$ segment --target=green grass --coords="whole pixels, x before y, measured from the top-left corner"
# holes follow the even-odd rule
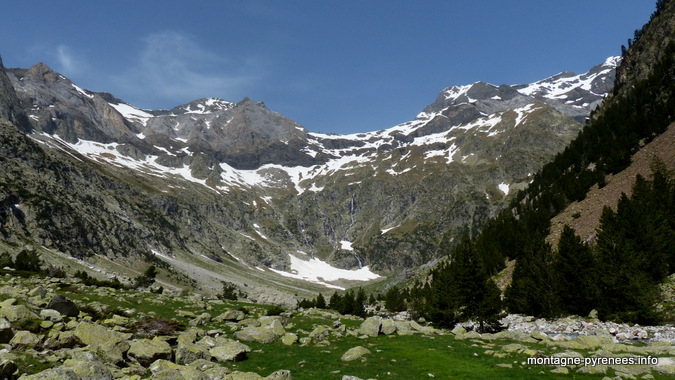
[[[290,369],[294,379],[341,379],[343,375],[353,375],[362,378],[410,379],[428,379],[433,377],[439,379],[540,379],[542,370],[549,379],[568,379],[574,376],[549,373],[550,367],[528,368],[519,364],[527,359],[525,355],[515,355],[500,359],[484,354],[485,348],[470,341],[459,341],[450,336],[427,337],[417,335],[413,336],[381,336],[364,340],[354,337],[345,337],[338,339],[331,339],[331,347],[321,347],[293,345],[289,347],[277,342],[267,345],[247,343],[255,351],[249,354],[249,359],[235,364],[231,367],[236,370],[257,372],[264,376],[278,369]],[[341,357],[348,349],[361,344],[372,352],[363,359],[350,362],[341,362]],[[594,375],[574,374],[575,379],[601,379],[604,375]],[[498,363],[512,364],[513,368],[496,367]],[[262,353],[254,352],[261,349]]]

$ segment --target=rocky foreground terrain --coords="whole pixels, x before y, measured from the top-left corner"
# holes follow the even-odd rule
[[[137,379],[147,377],[154,379],[187,379],[410,378],[430,377],[497,378],[538,375],[613,376],[647,379],[675,375],[675,328],[630,326],[575,317],[553,321],[511,315],[501,320],[508,329],[494,334],[483,334],[458,326],[451,331],[427,326],[424,322],[377,316],[364,319],[321,309],[295,310],[165,292],[161,294],[123,289],[89,286],[70,279],[29,277],[24,278],[8,273],[0,278],[0,378],[45,379]],[[659,357],[651,365],[537,366],[527,364],[527,357],[581,358],[602,357],[649,357]]]

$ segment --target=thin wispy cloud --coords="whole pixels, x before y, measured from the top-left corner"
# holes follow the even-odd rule
[[[260,63],[255,57],[231,58],[216,54],[201,46],[188,35],[173,30],[149,35],[143,39],[144,46],[138,57],[137,62],[124,72],[115,76],[115,83],[134,98],[129,101],[138,101],[144,98],[146,103],[157,103],[158,100],[175,104],[201,97],[214,96],[224,97],[229,100],[241,95],[251,86],[260,81],[263,74]]]
[[[59,66],[57,69],[65,75],[70,76],[75,76],[81,74],[85,68],[86,65],[82,59],[76,55],[70,47],[66,45],[57,45],[55,52],[55,57],[57,62]]]

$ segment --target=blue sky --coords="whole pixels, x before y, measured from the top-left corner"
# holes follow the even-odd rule
[[[565,71],[584,72],[612,55],[620,55],[620,46],[647,21],[655,8],[655,0],[588,0],[362,1],[262,1],[258,0],[198,1],[41,1],[21,0],[4,4],[0,19],[0,53],[6,67],[28,67],[42,61],[83,87],[95,91],[107,91],[137,107],[156,109],[173,107],[201,97],[217,97],[236,102],[247,96],[317,132],[352,133],[383,129],[412,119],[447,86],[484,81],[499,85],[528,83]]]

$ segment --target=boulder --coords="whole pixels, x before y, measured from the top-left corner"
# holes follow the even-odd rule
[[[365,355],[371,353],[371,351],[366,348],[362,346],[357,346],[350,349],[343,354],[341,358],[342,361],[351,361],[359,359]]]
[[[75,328],[73,332],[82,344],[97,347],[107,343],[115,343],[125,340],[123,336],[116,332],[99,325],[87,322],[80,322]]]
[[[326,339],[330,336],[331,332],[331,329],[327,326],[323,325],[319,325],[311,332],[310,333],[308,337],[313,341],[316,342],[322,341]]]
[[[10,341],[14,335],[14,333],[12,329],[11,324],[6,318],[0,318],[0,344],[3,344],[11,342]]]
[[[153,340],[145,339],[132,342],[127,353],[128,357],[135,359],[139,364],[146,368],[155,361],[159,359],[171,360],[172,356],[172,350],[170,345],[166,342],[155,337]]]
[[[125,362],[125,357],[130,348],[129,342],[125,340],[116,342],[116,341],[105,342],[100,345],[96,348],[97,353],[103,353],[102,360],[107,362],[118,365],[123,365]]]
[[[264,378],[258,374],[253,372],[243,372],[235,371],[227,375],[227,379],[236,380],[264,380]]]
[[[74,302],[59,294],[55,294],[50,301],[46,308],[58,311],[62,315],[73,317],[77,317],[79,314],[79,309]]]
[[[183,342],[179,342],[177,346],[175,351],[175,355],[176,363],[184,365],[189,364],[197,360],[202,359],[207,360],[211,360],[212,357],[207,346],[190,343]]]
[[[482,339],[483,338],[481,334],[475,331],[470,331],[464,334],[459,334],[455,335],[455,339],[459,340]]]
[[[298,341],[298,337],[296,334],[292,333],[287,333],[281,337],[281,342],[285,345],[292,345]]]
[[[36,335],[28,331],[22,331],[17,331],[14,336],[9,343],[12,347],[16,347],[33,346],[40,342],[40,338]]]
[[[513,344],[509,344],[502,346],[501,350],[508,353],[521,353],[529,349],[530,348],[526,346],[518,343],[511,343]]]
[[[372,337],[375,337],[379,335],[381,331],[382,318],[378,316],[373,316],[375,317],[370,317],[365,320],[361,325],[358,330],[359,333],[365,335]]]
[[[205,324],[211,321],[212,317],[209,313],[205,312],[195,318],[189,321],[189,325],[192,326],[200,326]]]
[[[34,319],[39,319],[39,316],[33,312],[24,305],[4,305],[0,310],[0,317],[4,317],[10,322],[21,322]]]
[[[253,341],[261,343],[266,344],[272,343],[277,337],[272,330],[262,327],[247,327],[234,333],[234,338],[244,341]]]
[[[270,323],[267,327],[269,329],[278,337],[282,336],[287,333],[286,332],[286,331],[282,324],[280,320],[276,319]]]
[[[459,335],[466,334],[467,332],[466,328],[465,330],[461,325],[456,325],[451,331],[451,333],[455,335]]]
[[[210,349],[209,352],[212,356],[214,358],[221,362],[232,361],[241,361],[246,359],[246,354],[252,351],[250,347],[237,341],[231,341],[226,344],[221,346],[215,347]]]
[[[538,330],[534,330],[530,335],[530,337],[538,341],[548,340],[549,338],[546,334]]]
[[[164,359],[159,359],[155,361],[147,368],[154,374],[155,374],[162,371],[169,370],[177,370],[181,368],[182,366],[180,365]]]
[[[22,377],[21,380],[43,380],[47,379],[52,380],[81,380],[81,377],[76,374],[72,369],[62,366],[56,368],[48,369],[39,373]]]
[[[280,370],[276,371],[264,378],[266,380],[292,380],[292,376],[290,371],[288,370]]]
[[[239,310],[228,310],[213,319],[214,321],[219,322],[228,321],[235,322],[243,320],[246,316],[243,311]]]
[[[381,333],[385,335],[390,335],[396,332],[397,328],[396,325],[392,319],[386,318],[388,319],[383,319],[381,323]]]
[[[415,332],[411,329],[409,321],[394,321],[396,327],[396,331],[398,335],[411,335]]]
[[[52,330],[45,341],[44,346],[50,349],[55,349],[70,348],[78,346],[81,342],[75,335],[73,331],[63,331],[59,332]]]
[[[77,374],[80,378],[85,379],[112,380],[112,374],[110,370],[106,366],[99,362],[93,361],[89,361],[75,360],[69,359],[64,362],[64,366],[70,369]]]
[[[18,368],[17,364],[13,361],[12,360],[2,359],[4,360],[0,360],[0,379],[11,379],[14,373]]]
[[[61,312],[60,314],[57,310],[49,309],[44,309],[40,311],[40,318],[41,318],[46,321],[57,322],[61,322],[63,318],[62,317]]]

